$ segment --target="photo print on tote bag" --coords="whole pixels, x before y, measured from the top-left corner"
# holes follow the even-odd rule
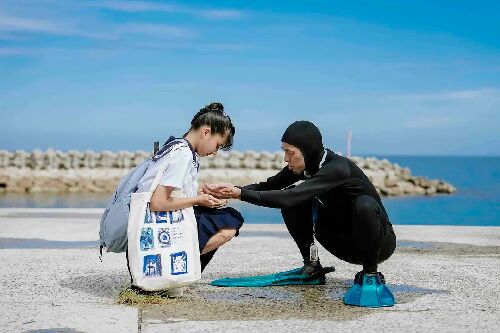
[[[167,228],[159,228],[158,231],[158,243],[161,248],[167,248],[171,246],[172,242],[172,240],[170,234],[170,230]]]
[[[188,272],[187,261],[187,254],[184,250],[180,252],[174,253],[170,255],[171,259],[171,274],[174,275],[185,274]]]
[[[144,251],[150,250],[154,248],[154,240],[153,229],[149,227],[144,227],[141,229],[140,242],[140,248],[143,252]]]
[[[153,215],[150,210],[149,207],[149,203],[148,206],[147,205],[144,219],[144,223],[147,224],[152,223],[153,221]]]
[[[168,213],[165,211],[160,211],[162,212],[157,212],[156,217],[156,223],[168,223]]]
[[[169,212],[172,225],[174,223],[179,223],[183,221],[184,221],[184,215],[182,210],[176,210],[178,211],[173,211]]]
[[[143,273],[144,277],[153,277],[162,276],[161,254],[156,254],[158,255],[148,255],[144,256],[144,258]]]

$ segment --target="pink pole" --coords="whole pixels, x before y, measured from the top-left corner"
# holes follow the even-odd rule
[[[350,158],[351,156],[351,149],[352,135],[352,131],[348,131],[347,140],[347,158]]]

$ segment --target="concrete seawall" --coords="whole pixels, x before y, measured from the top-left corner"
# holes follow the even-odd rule
[[[50,150],[44,152],[36,150],[31,152],[19,151],[0,151],[0,192],[34,193],[39,192],[112,192],[121,178],[132,168],[139,164],[151,154],[144,151],[130,152],[124,151],[116,152],[106,151],[98,152],[88,151],[84,152],[74,151],[65,152]],[[258,152],[250,151],[244,152],[222,152],[215,156],[200,159],[200,182],[212,182],[223,181],[241,185],[262,181],[278,172],[284,165],[282,152]],[[421,176],[412,176],[410,169],[394,164],[387,160],[381,160],[371,157],[352,157],[351,159],[365,172],[380,193],[387,196],[414,195],[432,195],[438,193],[452,193],[457,190],[450,184],[442,180],[431,180]]]

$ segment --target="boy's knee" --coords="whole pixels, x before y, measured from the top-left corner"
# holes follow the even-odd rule
[[[355,207],[358,214],[370,214],[375,212],[378,210],[379,206],[376,200],[371,197],[364,195],[363,195],[356,198],[355,203]]]

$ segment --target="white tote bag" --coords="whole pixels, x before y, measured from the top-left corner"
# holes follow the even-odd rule
[[[164,156],[163,161],[158,161],[162,164],[152,184],[149,192],[133,193],[131,197],[130,210],[128,225],[128,252],[129,266],[132,278],[132,284],[146,291],[155,291],[171,289],[187,285],[201,279],[201,268],[197,224],[192,206],[177,211],[154,213],[150,211],[149,206],[150,200],[169,161],[168,156]]]

